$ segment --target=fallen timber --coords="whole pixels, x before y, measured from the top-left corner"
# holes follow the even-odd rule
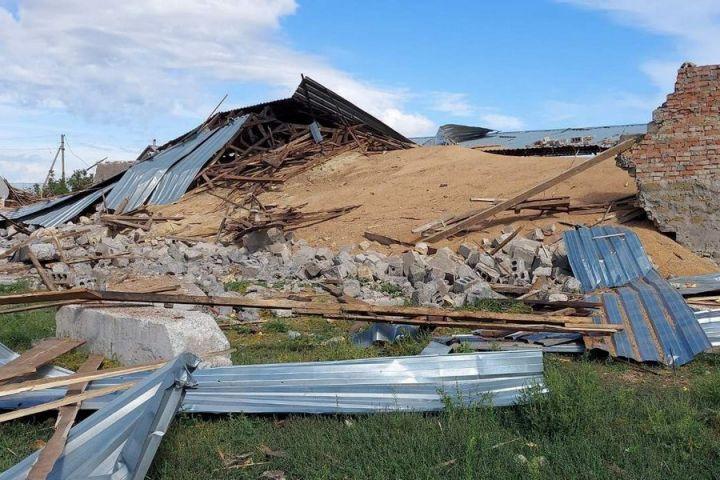
[[[417,307],[379,306],[364,304],[323,304],[285,300],[275,300],[217,296],[197,296],[176,294],[146,293],[77,289],[58,292],[38,292],[0,297],[0,305],[10,304],[71,300],[86,301],[182,304],[289,310],[298,315],[317,315],[329,318],[386,323],[403,323],[433,327],[451,327],[505,330],[519,329],[534,331],[574,332],[592,334],[611,334],[621,329],[616,325],[593,322],[592,317],[558,315],[550,316],[537,314],[509,313]]]
[[[441,220],[439,224],[443,225],[443,229],[425,237],[421,236],[415,241],[432,243],[456,235],[480,223],[485,221],[506,210],[510,209],[558,184],[563,182],[584,171],[627,150],[637,143],[639,136],[624,141],[575,166],[556,176],[542,182],[527,190],[523,191],[508,199],[483,210],[476,211],[453,225],[447,226],[447,222]],[[437,225],[438,220],[427,225]],[[421,230],[424,226],[414,230]]]

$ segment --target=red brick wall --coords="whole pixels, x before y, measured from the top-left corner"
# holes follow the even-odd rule
[[[649,132],[638,146],[634,147],[626,157],[634,167],[639,186],[647,182],[668,181],[666,182],[685,181],[695,178],[720,178],[720,65],[697,66],[687,63],[680,66],[674,92],[668,95],[666,102],[653,113],[653,120]]]
[[[676,240],[698,253],[711,257],[720,262],[720,65],[697,66],[687,63],[679,69],[674,92],[668,95],[666,102],[653,113],[653,120],[641,142],[621,158],[620,165],[633,169],[637,181],[640,204],[661,231],[674,234]]]

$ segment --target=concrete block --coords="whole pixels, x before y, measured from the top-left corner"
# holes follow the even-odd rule
[[[458,254],[460,254],[463,258],[467,260],[471,253],[478,250],[471,245],[465,244],[461,244],[458,248]]]
[[[470,289],[474,284],[480,282],[480,279],[473,277],[459,277],[454,283],[452,288],[452,292],[457,293],[463,293]]]
[[[220,354],[208,358],[206,354],[228,350],[231,346],[212,316],[199,311],[171,309],[151,306],[145,307],[133,307],[91,308],[80,305],[68,305],[59,309],[56,315],[56,336],[87,340],[85,345],[90,351],[118,361],[124,365],[134,365],[171,359],[184,352],[191,352],[203,357],[203,366],[225,366],[231,364],[229,353]]]

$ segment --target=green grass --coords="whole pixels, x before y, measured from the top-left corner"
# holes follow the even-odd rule
[[[389,296],[395,298],[400,297],[404,295],[403,289],[394,283],[382,281],[375,287],[376,290]]]
[[[25,280],[21,280],[10,283],[4,284],[0,284],[0,295],[5,295],[21,293],[28,291],[30,288],[29,282]]]
[[[575,358],[545,355],[548,395],[531,394],[530,402],[518,407],[464,409],[451,406],[443,412],[432,414],[397,413],[360,416],[314,416],[178,415],[161,445],[148,477],[152,479],[257,479],[265,470],[282,470],[292,479],[467,479],[488,478],[547,479],[568,478],[591,479],[658,479],[717,478],[720,467],[720,356],[707,354],[674,371],[657,369],[658,375],[636,369],[620,362],[598,360],[589,355]],[[269,320],[258,333],[228,331],[235,363],[246,364],[272,362],[310,361],[417,354],[428,341],[424,338],[382,348],[360,348],[350,344],[347,323],[312,318]],[[37,440],[46,440],[52,432],[52,414],[0,424],[0,471],[10,466],[35,449]],[[52,333],[52,313],[43,311],[0,316],[0,341],[18,349],[27,348],[32,340]],[[255,466],[228,469],[223,466],[220,452],[227,460],[249,453]],[[299,339],[290,340],[285,332],[266,327],[274,322],[303,333]],[[282,456],[266,456],[267,446]]]

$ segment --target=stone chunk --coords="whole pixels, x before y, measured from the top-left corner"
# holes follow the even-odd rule
[[[85,346],[91,351],[117,360],[124,365],[134,365],[171,359],[186,351],[194,353],[202,357],[204,366],[226,366],[231,364],[229,353],[218,354],[207,358],[208,353],[225,351],[230,348],[230,344],[212,316],[199,311],[171,309],[159,307],[107,308],[92,308],[79,305],[68,305],[59,309],[56,315],[56,336],[87,340]]]

